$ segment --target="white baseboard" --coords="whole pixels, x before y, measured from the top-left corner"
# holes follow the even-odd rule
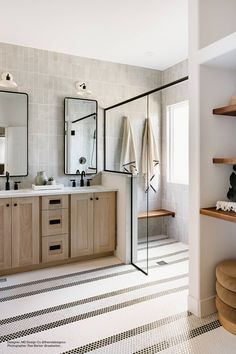
[[[215,295],[208,298],[204,299],[200,301],[201,317],[204,317],[214,313],[217,312],[216,306],[215,303]]]
[[[188,298],[188,310],[195,315],[195,316],[200,317],[200,308],[199,304],[200,304],[198,300],[193,297],[189,295]]]
[[[188,308],[191,313],[198,317],[204,317],[214,313],[217,311],[215,303],[215,296],[210,297],[202,300],[197,299],[191,296],[189,296],[188,299]]]

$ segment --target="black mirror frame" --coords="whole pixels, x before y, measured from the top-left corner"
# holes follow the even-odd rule
[[[74,174],[66,173],[66,165],[65,160],[66,162],[65,155],[65,125],[66,119],[65,121],[66,111],[66,100],[71,99],[76,100],[91,101],[96,103],[96,142],[96,169],[93,174],[96,174],[97,174],[98,168],[97,169],[98,163],[97,159],[98,157],[98,104],[97,100],[89,99],[74,97],[65,97],[64,100],[64,124],[63,128],[64,136],[64,144],[63,142],[64,148],[64,175],[69,176],[77,176],[81,175],[81,173],[77,174],[76,173]],[[91,175],[93,175],[92,174],[88,174]]]
[[[22,175],[10,175],[10,177],[14,177],[12,178],[19,177],[27,177],[29,173],[28,158],[29,153],[28,150],[28,133],[29,111],[29,97],[27,93],[23,92],[14,91],[4,90],[0,90],[0,94],[1,92],[8,93],[12,93],[21,95],[25,95],[26,96],[27,110],[27,118],[26,116],[27,122],[27,169],[26,174]],[[0,177],[5,178],[7,177],[4,175],[0,175]]]

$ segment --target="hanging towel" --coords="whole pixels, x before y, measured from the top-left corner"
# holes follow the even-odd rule
[[[133,174],[137,174],[138,169],[137,164],[136,151],[134,142],[132,129],[130,123],[130,121],[128,117],[124,117],[124,125],[123,136],[121,154],[120,166],[120,170],[123,172],[129,172]]]
[[[144,133],[143,137],[142,148],[142,174],[144,175],[145,181],[145,191],[146,193],[150,186],[152,188],[154,192],[157,192],[158,184],[157,167],[159,163],[159,158],[156,144],[151,124],[150,118],[147,118],[145,121]]]

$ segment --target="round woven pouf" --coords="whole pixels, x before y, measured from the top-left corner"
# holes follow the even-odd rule
[[[216,290],[217,294],[216,299],[216,305],[219,315],[219,320],[221,324],[225,329],[233,334],[236,334],[236,260],[228,260],[220,263],[216,268],[216,276],[217,280],[216,285]]]
[[[236,260],[228,260],[220,263],[216,268],[216,276],[218,283],[224,287],[224,288],[233,292],[236,292]]]
[[[220,299],[226,304],[230,306],[235,309],[236,309],[236,293],[233,292],[225,288],[217,281],[216,284],[216,291],[219,298]]]
[[[224,328],[228,331],[233,334],[236,334],[236,309],[233,308],[227,305],[222,301],[220,300],[218,296],[216,296],[216,305],[219,315],[218,317],[219,321]]]

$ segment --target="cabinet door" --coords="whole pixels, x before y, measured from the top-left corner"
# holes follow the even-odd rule
[[[94,253],[99,253],[111,251],[115,250],[115,243],[116,221],[116,197],[115,192],[106,192],[104,193],[96,193],[94,196]]]
[[[71,257],[75,257],[80,256],[89,255],[93,254],[93,194],[86,194],[82,194],[72,195],[71,198]]]
[[[11,268],[11,199],[0,199],[0,269],[4,269]]]
[[[35,264],[39,263],[39,197],[24,197],[20,198],[13,198],[12,201],[12,267],[17,267]]]

